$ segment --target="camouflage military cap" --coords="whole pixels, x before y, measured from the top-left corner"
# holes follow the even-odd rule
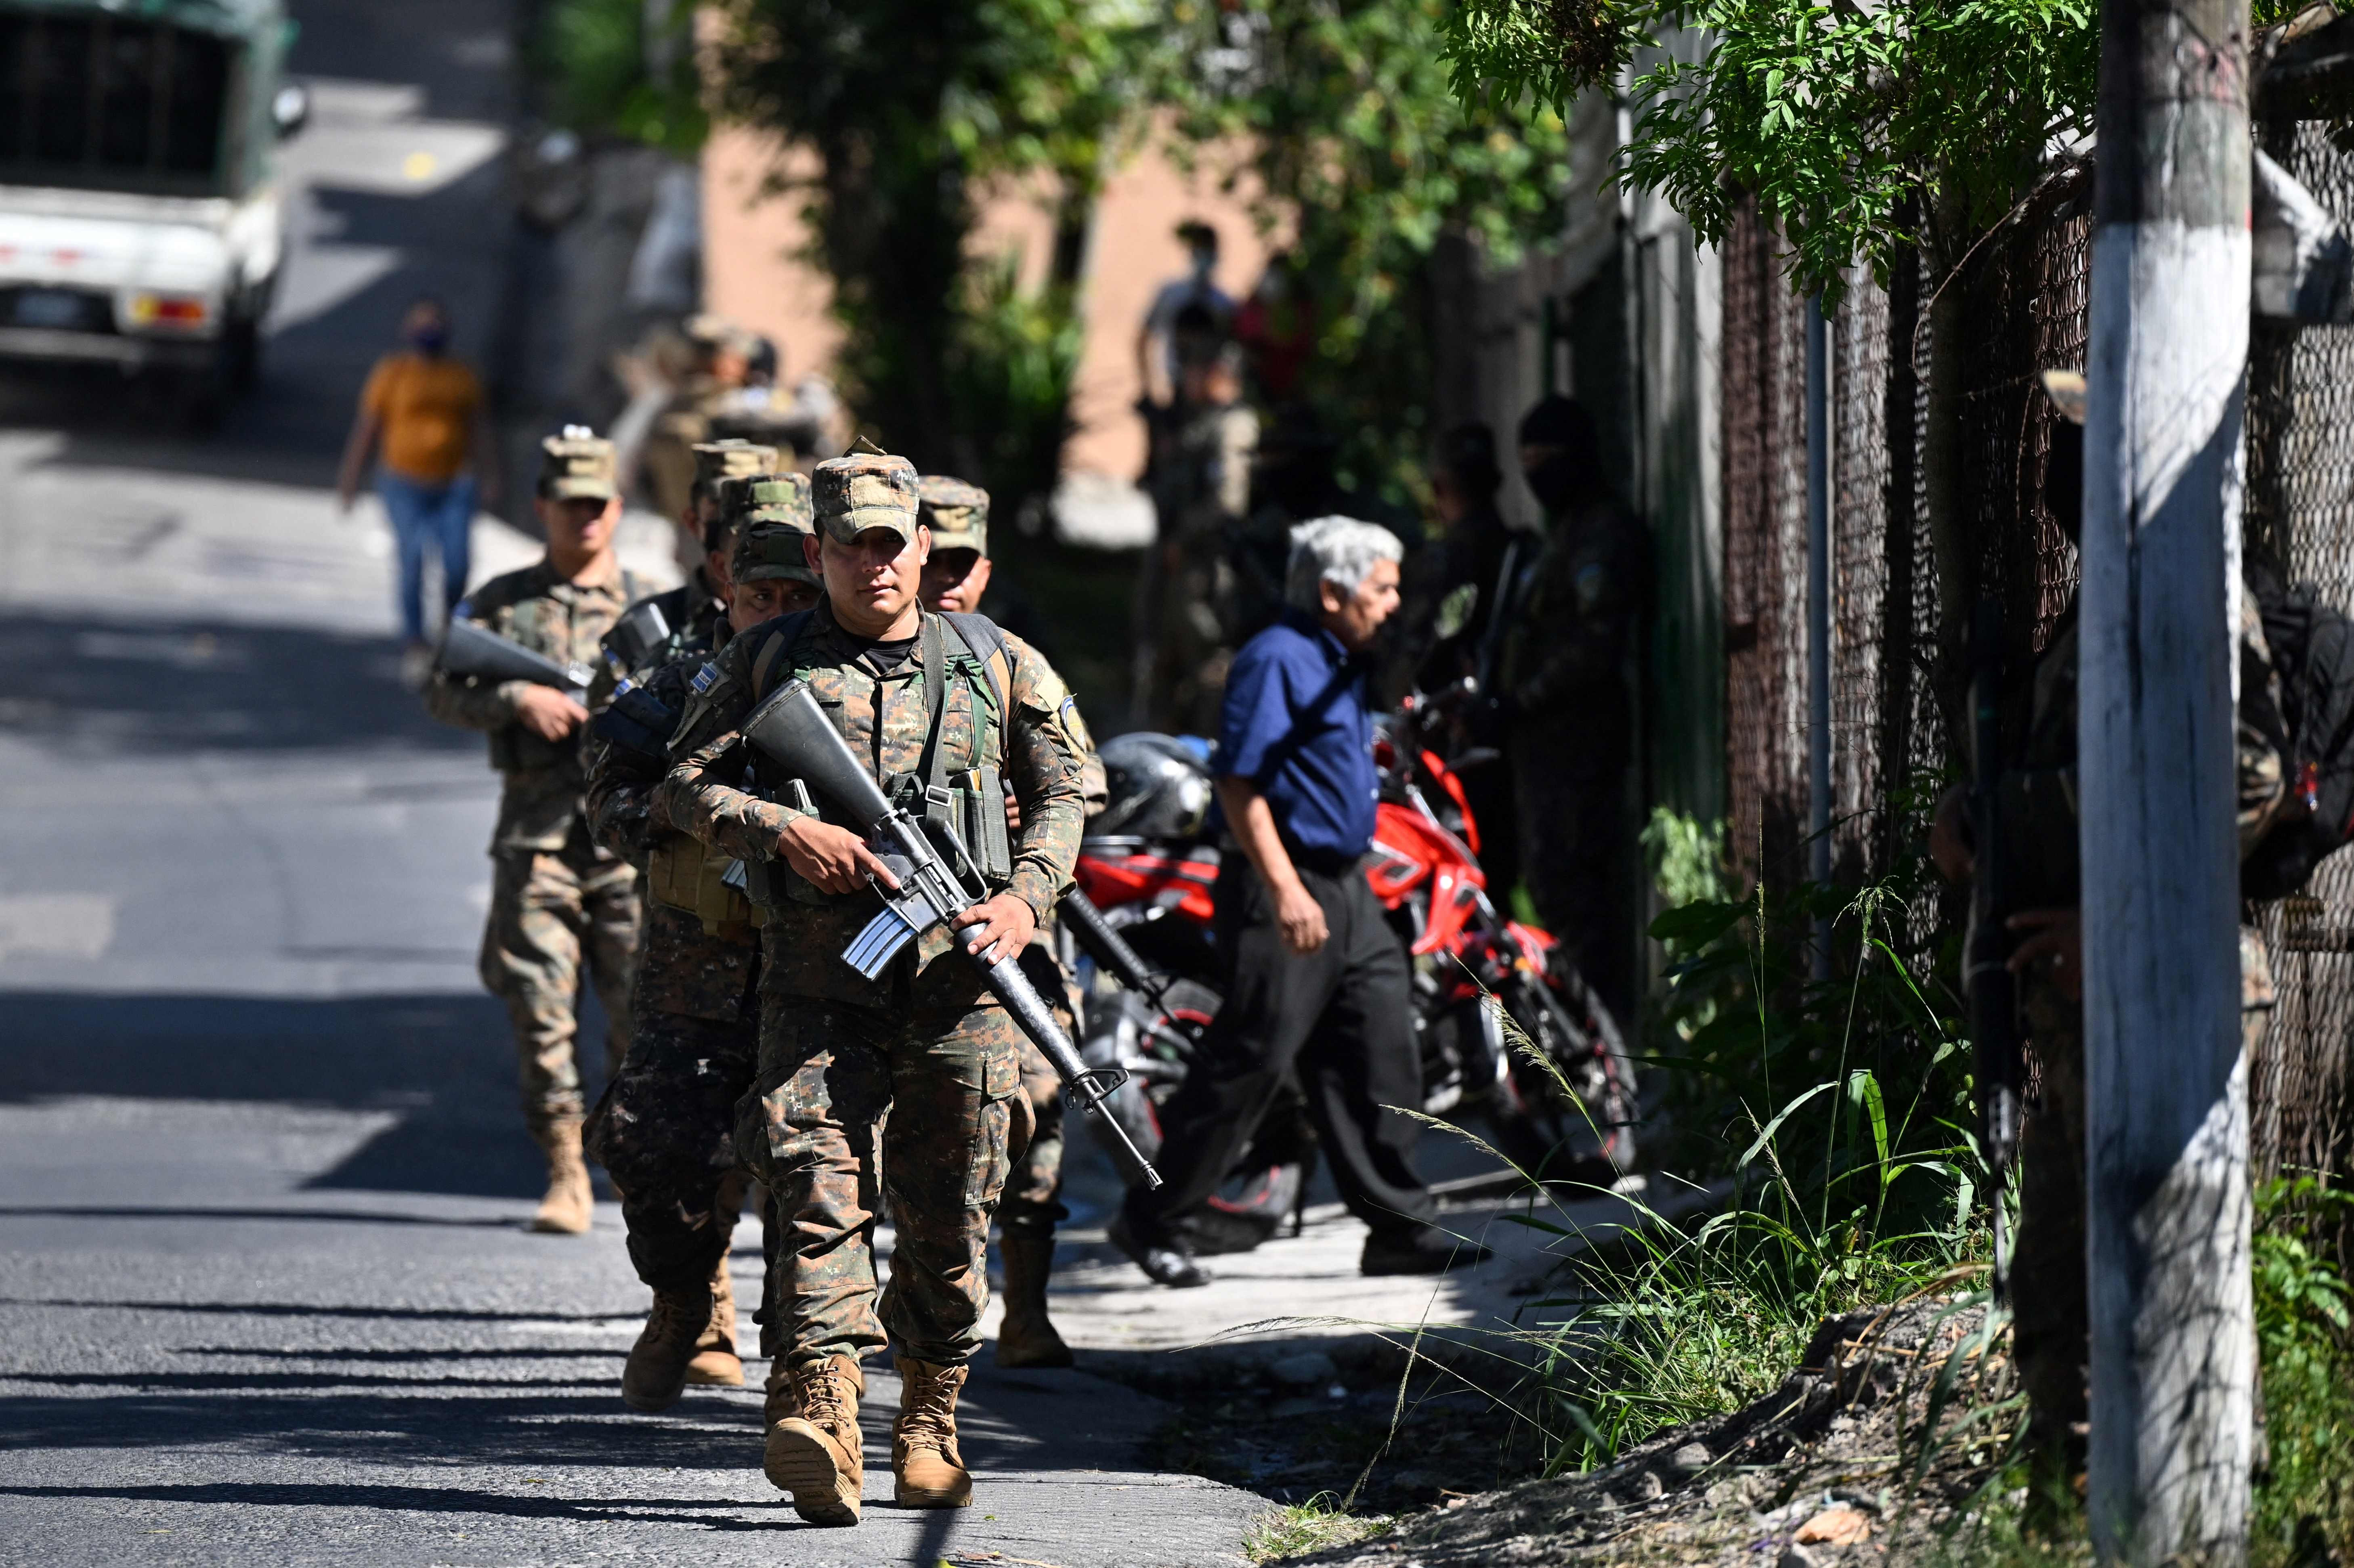
[[[598,437],[586,426],[567,426],[558,434],[543,439],[538,493],[556,501],[579,498],[610,501],[619,494],[615,450],[610,441]]]
[[[757,523],[777,523],[811,535],[815,529],[808,477],[793,471],[780,473],[724,480],[719,486],[722,521],[729,530],[738,532]]]
[[[778,449],[735,438],[696,444],[692,448],[695,463],[695,484],[705,489],[712,489],[726,480],[772,474],[778,470],[779,459]]]
[[[738,528],[729,567],[731,580],[741,584],[768,579],[793,580],[823,590],[821,574],[808,566],[803,543],[811,536],[811,530],[773,516],[754,516],[744,521]]]
[[[918,484],[916,470],[907,458],[888,454],[856,451],[818,463],[811,479],[816,520],[825,532],[843,543],[854,542],[862,532],[886,527],[904,539],[913,540],[917,523]]]
[[[919,520],[931,528],[933,550],[969,548],[986,556],[989,496],[985,490],[960,480],[945,475],[926,475],[919,480]]]

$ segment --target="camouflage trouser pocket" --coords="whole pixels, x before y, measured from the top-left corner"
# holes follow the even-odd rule
[[[892,1108],[885,1132],[885,1171],[896,1203],[938,1214],[992,1208],[1003,1190],[1013,1131],[1013,1104],[1020,1089],[1019,1065],[1011,1039],[999,1039],[990,1022],[1004,1018],[1001,1011],[992,1009],[970,1013],[957,1027],[915,1039],[894,1064]]]

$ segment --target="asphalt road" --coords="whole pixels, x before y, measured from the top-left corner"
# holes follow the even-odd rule
[[[978,1506],[947,1514],[893,1510],[884,1467],[855,1532],[802,1527],[758,1473],[758,1393],[698,1393],[666,1416],[631,1415],[617,1398],[618,1369],[644,1308],[610,1203],[585,1240],[527,1235],[537,1157],[520,1133],[503,1020],[473,979],[494,790],[476,738],[436,728],[398,684],[385,541],[371,512],[338,521],[328,498],[336,446],[358,381],[408,297],[428,287],[453,302],[465,351],[485,355],[509,320],[513,271],[496,162],[513,101],[504,11],[494,0],[302,3],[296,67],[317,89],[314,124],[290,151],[295,249],[270,342],[264,390],[213,437],[172,434],[153,408],[104,376],[20,376],[0,386],[0,1563],[80,1564],[966,1563],[1188,1564],[1234,1561],[1257,1497],[1142,1466],[1152,1403],[1078,1373],[978,1376],[966,1405]],[[488,523],[477,533],[485,568],[525,557],[528,544]],[[878,1372],[869,1404],[870,1460],[880,1460],[894,1383]],[[748,1305],[758,1260],[748,1228],[734,1265]]]

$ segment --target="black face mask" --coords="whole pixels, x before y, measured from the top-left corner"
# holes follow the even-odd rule
[[[1526,481],[1532,492],[1549,513],[1562,513],[1594,498],[1599,492],[1598,477],[1591,462],[1572,453],[1556,453],[1525,471]]]

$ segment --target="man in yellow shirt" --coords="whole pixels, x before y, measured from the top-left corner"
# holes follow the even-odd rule
[[[338,486],[340,507],[348,513],[371,454],[377,459],[377,490],[394,531],[399,574],[399,600],[405,637],[404,673],[413,684],[421,681],[429,662],[422,600],[422,574],[428,546],[438,551],[442,567],[444,611],[464,596],[470,567],[470,529],[477,501],[494,506],[499,500],[495,452],[480,383],[470,367],[446,354],[450,320],[440,302],[427,297],[412,303],[402,323],[407,349],[380,358],[366,384],[345,453]]]

